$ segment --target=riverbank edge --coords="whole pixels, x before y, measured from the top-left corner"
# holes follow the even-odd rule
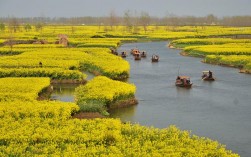
[[[200,61],[203,63],[207,63],[208,64],[221,66],[226,67],[237,68],[239,69],[239,73],[250,74],[251,74],[251,71],[246,69],[242,68],[239,67],[234,65],[226,64],[211,62],[207,62],[204,60]],[[200,57],[199,55],[197,56],[190,55],[188,52],[182,51],[179,53],[181,56],[190,57],[192,57],[204,59],[206,57],[202,55]],[[177,48],[172,45],[168,45],[169,48],[171,49],[184,50],[181,48]]]
[[[49,100],[50,98],[50,96],[53,91],[53,87],[50,83],[50,85],[42,89],[38,94],[37,100],[40,101],[45,100]]]
[[[87,83],[87,80],[83,79],[82,80],[68,79],[52,79],[51,82],[52,86],[54,84],[83,84]]]
[[[134,97],[128,98],[129,99],[118,100],[108,105],[107,110],[108,114],[109,112],[110,111],[114,109],[123,108],[124,108],[136,105],[138,104],[138,100]],[[103,118],[109,118],[109,116],[103,115],[101,113],[97,112],[90,112],[80,111],[71,116],[73,117],[71,118],[86,119]],[[53,91],[53,84],[51,83],[50,85],[44,88],[38,93],[38,97],[37,99],[38,101],[47,100],[51,100],[50,97],[50,96]],[[72,83],[75,84],[77,83]],[[59,83],[58,81],[57,83]],[[62,83],[61,81],[60,83]],[[69,82],[68,84],[70,84]]]
[[[73,114],[71,118],[75,119],[74,118],[82,120],[80,119],[90,119],[101,118],[105,118],[107,117],[98,112],[86,112],[80,111],[82,112],[75,113],[74,116]]]
[[[86,84],[87,82],[88,81],[84,79],[82,80],[66,79],[56,80],[58,79],[52,79],[54,80],[50,80],[50,85],[42,89],[38,94],[37,100],[39,101],[46,100],[50,100],[50,95],[52,94],[53,90],[53,85],[58,84]]]
[[[119,100],[109,105],[108,110],[108,112],[113,109],[123,108],[133,106],[138,104],[138,100],[134,97],[132,98],[125,99],[123,100]]]
[[[111,110],[121,108],[124,108],[136,105],[138,104],[138,100],[134,97],[135,98],[132,98],[124,100],[120,100],[113,103],[109,105],[109,106],[107,110],[108,114]],[[83,119],[87,119],[104,118],[110,118],[109,114],[108,116],[107,116],[100,114],[102,113],[96,112],[89,112],[81,111],[77,113],[76,112],[73,116],[72,114],[72,118]]]

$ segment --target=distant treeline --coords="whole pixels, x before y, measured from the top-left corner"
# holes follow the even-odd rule
[[[0,23],[4,23],[7,24],[14,19],[20,24],[35,24],[40,23],[47,24],[80,25],[109,25],[113,26],[118,25],[132,26],[139,25],[143,26],[150,25],[174,26],[193,25],[212,25],[235,26],[251,26],[251,16],[237,16],[225,17],[219,18],[211,14],[204,17],[186,16],[168,16],[161,18],[148,16],[150,15],[144,11],[140,16],[132,16],[127,12],[123,17],[119,17],[112,13],[109,17],[90,17],[92,16],[84,17],[73,17],[69,18],[63,17],[53,17],[55,18],[47,17],[27,17],[23,18],[9,17],[0,17]]]

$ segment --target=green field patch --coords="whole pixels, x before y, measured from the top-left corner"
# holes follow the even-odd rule
[[[80,86],[76,88],[75,95],[76,103],[80,106],[80,110],[86,112],[97,112],[101,113],[106,114],[106,110],[112,105],[119,101],[134,99],[135,91],[136,93],[136,88],[134,85],[118,81],[115,81],[103,76],[98,76],[93,79],[93,80],[89,81],[86,85]]]
[[[68,80],[72,79],[73,80],[82,80],[86,79],[87,75],[77,70],[67,70],[60,68],[0,68],[0,78],[7,77],[48,77],[54,80],[64,80],[64,79]]]

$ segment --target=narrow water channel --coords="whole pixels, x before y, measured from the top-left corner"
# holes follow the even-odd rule
[[[78,84],[53,84],[53,91],[50,98],[53,100],[57,100],[65,102],[74,102],[74,96],[75,88],[76,88],[80,85]],[[94,77],[96,77],[91,73],[87,72],[83,72],[88,75],[87,76],[86,80],[90,80]]]
[[[132,123],[138,123],[142,125],[152,126],[159,128],[165,128],[172,124],[183,130],[191,130],[192,134],[203,136],[216,140],[223,144],[227,145],[227,149],[230,149],[244,157],[251,156],[251,75],[243,74],[238,73],[238,69],[231,68],[201,63],[201,58],[185,57],[179,55],[180,50],[176,50],[167,48],[167,42],[151,42],[147,43],[134,43],[122,45],[117,52],[128,51],[136,47],[147,52],[148,56],[139,61],[135,61],[132,55],[128,55],[126,59],[130,64],[130,77],[128,81],[137,86],[136,98],[140,101],[137,106],[111,111],[111,117],[119,118],[123,121],[129,121]],[[193,83],[192,89],[183,89],[174,85],[177,74],[190,76]],[[201,80],[202,70],[212,70],[216,78],[215,82],[206,82]],[[158,54],[161,60],[157,63],[151,63],[151,54]],[[73,94],[72,92],[69,96],[70,98]]]

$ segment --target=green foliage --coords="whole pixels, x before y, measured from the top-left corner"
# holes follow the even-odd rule
[[[38,33],[38,31],[42,31],[43,28],[43,24],[42,23],[38,23],[36,24],[35,25],[35,29]]]
[[[30,24],[26,24],[25,26],[24,24],[24,28],[26,31],[27,32],[31,31],[32,27]]]
[[[105,36],[99,35],[95,35],[91,36],[91,38],[105,38]]]
[[[81,107],[79,108],[83,111],[92,112],[100,112],[100,113],[110,106],[112,104],[118,102],[116,101],[131,99],[129,98],[134,98],[134,95],[136,91],[136,87],[133,85],[125,83],[119,81],[115,81],[103,76],[98,76],[93,79],[93,80],[89,81],[86,85],[80,86],[75,89],[75,95],[76,103]]]
[[[7,77],[48,77],[52,79],[62,80],[63,79],[84,80],[87,76],[83,73],[77,70],[67,70],[59,68],[9,68],[11,69],[5,68],[0,68],[0,78]]]
[[[0,23],[0,30],[2,33],[5,29],[5,24],[4,23]]]

